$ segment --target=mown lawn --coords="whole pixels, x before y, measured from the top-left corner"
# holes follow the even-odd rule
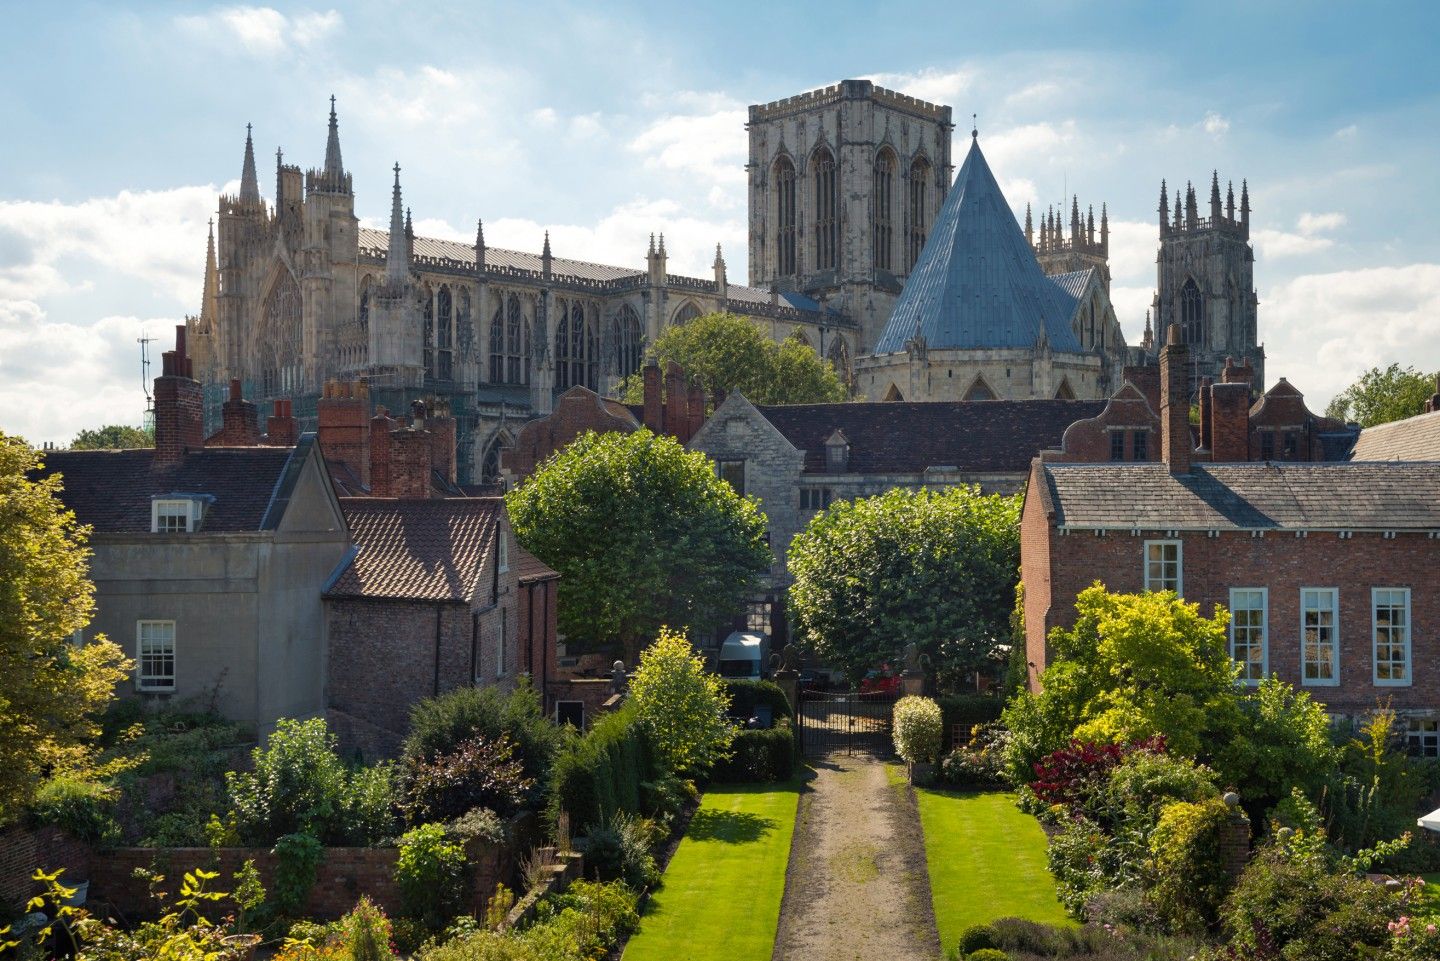
[[[772,956],[801,781],[782,785],[716,786],[707,791],[641,920],[640,931],[627,943],[623,961],[768,961]]]
[[[1057,899],[1055,883],[1046,866],[1046,838],[1038,822],[1015,807],[1015,796],[1000,792],[963,793],[921,788],[917,792],[936,918],[942,946],[955,945],[964,928],[1010,915],[1051,924],[1071,924]]]
[[[1440,917],[1440,872],[1421,875],[1426,884],[1412,900],[1412,915],[1429,919]]]

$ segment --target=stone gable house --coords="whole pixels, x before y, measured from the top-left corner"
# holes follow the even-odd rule
[[[1424,412],[1413,417],[1368,428],[1360,431],[1350,458],[1356,461],[1440,461],[1440,378],[1437,378],[1437,391],[1426,403]]]
[[[1274,674],[1308,691],[1335,715],[1362,715],[1386,699],[1408,716],[1414,748],[1433,755],[1440,749],[1436,718],[1440,712],[1440,596],[1433,588],[1433,572],[1440,563],[1440,463],[1350,463],[1316,460],[1246,461],[1255,427],[1218,417],[1210,439],[1213,451],[1235,450],[1237,462],[1225,463],[1195,445],[1188,417],[1188,352],[1175,331],[1161,360],[1160,462],[1078,462],[1051,451],[1031,466],[1022,516],[1022,562],[1028,659],[1033,687],[1049,661],[1047,637],[1052,628],[1072,625],[1076,594],[1097,580],[1116,592],[1173,589],[1208,615],[1217,604],[1231,610],[1230,647],[1246,684]]]

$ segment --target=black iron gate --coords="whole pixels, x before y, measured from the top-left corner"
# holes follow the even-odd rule
[[[803,754],[811,756],[820,756],[832,753],[862,753],[887,755],[893,752],[892,729],[893,706],[900,695],[892,692],[861,693],[856,691],[837,693],[802,688],[799,692],[799,709],[797,713]]]

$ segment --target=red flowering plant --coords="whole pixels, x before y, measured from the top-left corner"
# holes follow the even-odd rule
[[[1028,785],[1037,799],[1047,806],[1061,806],[1072,816],[1082,815],[1103,823],[1106,819],[1100,810],[1109,776],[1128,756],[1143,751],[1162,755],[1166,749],[1165,735],[1155,735],[1140,741],[1122,744],[1096,744],[1072,739],[1068,746],[1046,756],[1034,765],[1036,779]]]

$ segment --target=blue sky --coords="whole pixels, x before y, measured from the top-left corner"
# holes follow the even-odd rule
[[[953,106],[961,137],[977,112],[983,147],[1013,206],[1061,201],[1067,190],[1112,212],[1114,297],[1128,338],[1137,340],[1153,288],[1159,180],[1250,179],[1261,325],[1270,380],[1285,375],[1318,408],[1367,366],[1395,361],[1440,369],[1440,59],[1434,54],[1440,7],[1429,3],[950,3],[513,4],[111,5],[11,5],[0,51],[0,401],[0,430],[62,442],[83,426],[138,419],[143,408],[136,338],[144,330],[169,345],[170,327],[199,304],[207,220],[219,190],[238,179],[245,122],[254,122],[262,192],[271,193],[275,147],[305,167],[322,162],[329,94],[338,96],[342,143],[363,220],[385,222],[390,165],[398,159],[419,232],[468,239],[482,215],[490,244],[538,250],[547,227],[557,254],[641,266],[648,233],[665,231],[674,271],[705,275],[717,241],[723,243],[733,279],[745,275],[744,107],[858,76]]]

